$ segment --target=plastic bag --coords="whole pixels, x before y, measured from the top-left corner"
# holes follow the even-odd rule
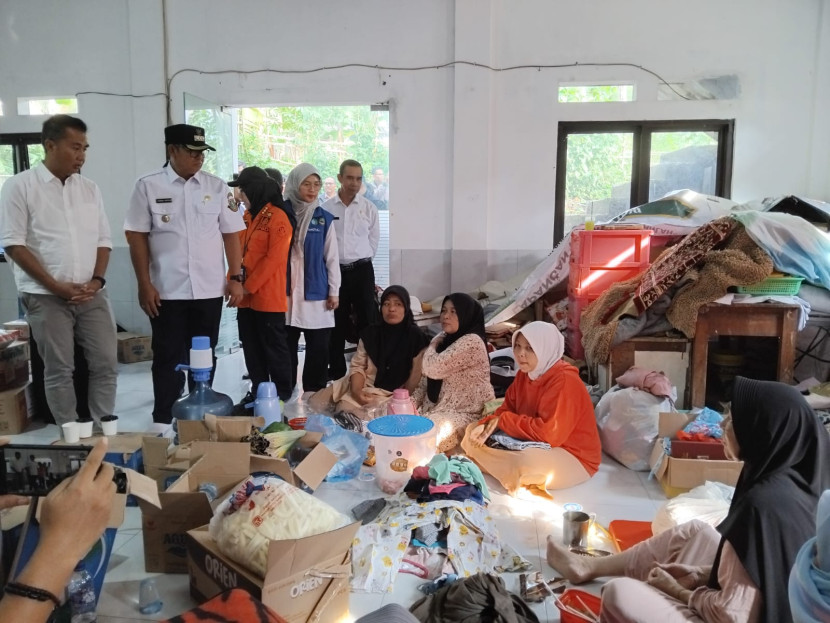
[[[307,420],[305,430],[324,433],[321,442],[339,459],[324,479],[329,482],[339,482],[355,478],[360,473],[360,468],[367,455],[370,442],[364,435],[353,431],[348,431],[340,427],[332,418],[322,415],[310,415]]]
[[[742,211],[731,214],[735,219],[742,223],[755,243],[770,255],[777,270],[807,279],[810,283],[830,289],[830,266],[826,260],[830,253],[830,240],[813,225],[801,217],[785,213],[769,212]]]
[[[705,483],[664,503],[658,510],[652,523],[652,532],[656,535],[675,526],[685,523],[693,519],[698,519],[716,527],[727,516],[734,491],[734,487],[718,482],[706,481]]]
[[[298,539],[325,533],[351,523],[350,518],[318,499],[287,483],[274,474],[259,474],[250,477],[233,492],[217,509],[209,524],[209,534],[215,540],[220,551],[232,559],[264,577],[266,570],[268,549],[270,540]]]
[[[640,389],[614,386],[600,400],[595,410],[603,451],[630,469],[637,471],[648,471],[650,454],[658,432],[659,413],[674,411],[673,400],[669,397],[660,398]]]

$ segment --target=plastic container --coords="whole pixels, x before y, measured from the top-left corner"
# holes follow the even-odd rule
[[[275,422],[281,422],[282,418],[280,402],[274,382],[261,382],[257,389],[257,396],[255,401],[246,406],[253,409],[254,416],[262,416],[265,421],[263,429]]]
[[[615,541],[619,551],[624,551],[637,544],[653,536],[652,525],[650,521],[612,520],[609,524],[609,532]]]
[[[369,422],[368,428],[372,435],[375,449],[377,481],[381,490],[388,494],[397,494],[409,480],[414,467],[425,464],[435,455],[437,444],[437,429],[434,422],[425,417],[405,414],[384,416]]]
[[[176,370],[189,369],[195,382],[195,387],[188,395],[176,401],[171,409],[173,420],[174,431],[178,432],[176,424],[178,419],[193,420],[203,420],[205,414],[209,413],[219,416],[226,416],[231,415],[234,406],[231,398],[225,394],[214,391],[209,384],[213,362],[209,338],[202,336],[192,338],[192,347],[190,353],[190,365],[177,365]]]
[[[600,597],[585,591],[570,588],[566,590],[557,600],[556,604],[560,611],[560,623],[583,623],[587,620],[591,620],[588,616],[582,617],[576,615],[563,608],[563,604],[568,608],[581,612],[583,612],[587,609],[598,619],[600,613],[601,601]]]
[[[568,301],[568,329],[565,336],[567,354],[572,358],[578,360],[584,360],[585,355],[582,343],[582,335],[579,324],[583,310],[592,302],[598,298],[599,294],[591,295],[577,296],[573,294],[569,294]]]
[[[417,410],[411,398],[407,389],[395,389],[392,394],[392,396],[387,405],[387,414],[392,415],[402,415],[406,414],[417,415]]]
[[[799,277],[770,277],[756,284],[745,286],[737,286],[737,291],[741,293],[757,295],[770,295],[793,296],[798,294],[802,283],[804,279]]]

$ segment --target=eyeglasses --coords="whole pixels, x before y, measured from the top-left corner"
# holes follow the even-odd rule
[[[188,154],[191,158],[196,159],[204,159],[206,155],[207,150],[193,150],[183,145],[179,145],[178,149]]]

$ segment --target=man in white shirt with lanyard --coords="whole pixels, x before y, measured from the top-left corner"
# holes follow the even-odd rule
[[[341,163],[338,178],[340,185],[338,193],[323,204],[323,208],[337,218],[333,223],[337,239],[340,259],[341,283],[339,294],[339,305],[335,311],[335,325],[330,339],[329,378],[333,380],[346,376],[346,367],[344,353],[345,341],[351,314],[355,313],[357,334],[377,319],[378,310],[375,289],[375,278],[372,260],[376,254],[380,237],[380,228],[377,209],[374,204],[359,193],[363,180],[363,172],[361,164],[355,160],[347,159]]]
[[[236,306],[243,298],[240,241],[237,233],[245,228],[239,207],[225,181],[201,170],[207,150],[215,151],[206,141],[203,128],[185,124],[165,127],[165,141],[168,162],[161,169],[138,179],[127,211],[124,227],[138,284],[138,297],[141,308],[149,316],[152,329],[154,407],[153,422],[171,423],[171,408],[183,391],[184,373],[174,371],[177,364],[188,362],[192,336],[208,336],[214,350],[217,344],[224,296],[230,308]],[[225,257],[229,265],[226,278]]]
[[[109,226],[100,191],[96,184],[80,175],[88,147],[85,122],[69,115],[55,115],[44,121],[41,138],[45,153],[44,162],[7,180],[0,195],[0,243],[13,266],[18,291],[39,352],[44,362],[44,387],[47,403],[58,425],[77,420],[76,397],[73,381],[76,341],[83,349],[89,368],[89,412],[97,423],[103,415],[113,415],[117,382],[116,329],[105,289],[105,275],[112,246]]]

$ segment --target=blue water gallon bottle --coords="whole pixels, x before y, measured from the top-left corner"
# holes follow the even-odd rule
[[[205,336],[197,336],[192,338],[192,347],[190,351],[190,365],[183,364],[177,365],[176,370],[189,370],[195,383],[194,389],[188,395],[177,400],[172,407],[172,412],[174,431],[177,431],[176,421],[180,419],[191,420],[203,420],[205,414],[209,413],[219,416],[226,416],[231,414],[233,409],[233,400],[225,394],[214,391],[210,386],[210,376],[213,366],[212,351],[209,338]]]

